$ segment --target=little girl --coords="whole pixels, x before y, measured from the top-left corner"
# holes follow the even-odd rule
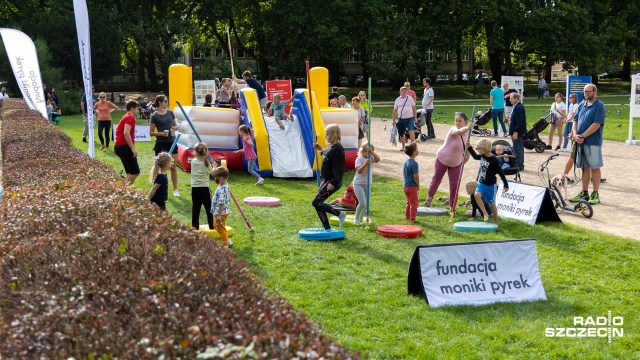
[[[172,156],[165,152],[161,152],[156,158],[155,163],[151,170],[150,177],[150,182],[154,184],[147,198],[152,202],[158,205],[159,209],[166,211],[165,202],[168,198],[168,178],[166,173],[172,162]]]
[[[228,183],[229,172],[227,168],[220,166],[213,171],[212,175],[219,180],[218,186],[214,194],[211,207],[211,212],[214,217],[215,228],[219,234],[223,246],[228,247],[232,245],[232,243],[229,239],[226,227],[226,220],[230,212],[229,208],[231,195]]]
[[[368,185],[372,184],[373,163],[377,163],[380,161],[380,157],[375,153],[373,145],[367,143],[360,145],[359,155],[355,161],[355,167],[356,173],[353,180],[355,194],[358,201],[358,205],[356,209],[354,223],[356,226],[362,223],[364,214],[367,206],[367,197]]]
[[[479,207],[484,217],[485,222],[489,220],[489,214],[486,209],[484,203],[488,203],[493,215],[494,224],[498,224],[498,212],[495,203],[495,193],[494,188],[497,182],[496,175],[499,175],[503,182],[503,191],[508,191],[508,182],[497,159],[491,152],[491,142],[486,139],[480,139],[476,145],[479,155],[474,150],[469,144],[468,141],[465,143],[471,156],[476,160],[480,160],[480,165],[478,175],[478,184],[474,196]]]
[[[247,172],[258,180],[255,185],[263,185],[264,180],[259,174],[254,171],[255,161],[256,163],[257,156],[254,149],[254,145],[252,135],[252,131],[249,127],[245,125],[241,125],[238,130],[239,134],[242,139],[243,149],[235,151],[234,153],[242,152],[247,163]]]
[[[212,172],[213,168],[207,157],[208,149],[206,143],[200,142],[194,148],[196,158],[191,161],[191,179],[192,201],[192,227],[197,230],[199,227],[200,207],[204,206],[207,218],[209,229],[214,229],[213,216],[211,212],[211,192],[209,186],[209,176]]]

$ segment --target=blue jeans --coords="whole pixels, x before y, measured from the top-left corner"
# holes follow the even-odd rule
[[[497,121],[495,120],[499,120],[504,135],[505,133],[506,135],[507,131],[504,122],[504,108],[500,109],[492,109],[492,118],[494,130],[494,134],[498,135],[498,130]]]
[[[538,98],[542,98],[544,95],[544,88],[538,88],[538,92],[537,94]]]
[[[573,122],[568,122],[570,123],[566,123],[565,126],[563,136],[563,142],[561,147],[566,149],[569,141],[567,137],[570,133],[572,129],[573,125]]]
[[[524,170],[524,147],[522,137],[523,136],[519,134],[517,139],[512,139],[514,155],[516,156],[516,163],[518,168],[522,170],[523,168]]]
[[[252,158],[254,159],[248,159],[247,162],[247,172],[258,180],[260,179],[260,175],[256,172],[255,172],[254,168],[256,161],[257,158]]]

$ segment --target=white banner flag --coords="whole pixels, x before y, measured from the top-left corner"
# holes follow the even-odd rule
[[[32,40],[27,35],[20,31],[12,29],[2,28],[0,31],[7,54],[12,68],[23,97],[30,109],[38,111],[42,114],[45,119],[48,119],[46,107],[46,99],[44,93],[38,59],[36,49]]]
[[[91,53],[90,40],[90,32],[87,6],[85,0],[74,0],[74,10],[81,63],[87,110],[89,132],[88,137],[88,155],[93,159],[95,155],[94,138],[93,104],[92,81]]]

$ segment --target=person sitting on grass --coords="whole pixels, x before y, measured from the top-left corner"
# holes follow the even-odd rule
[[[358,206],[358,201],[353,187],[354,186],[350,185],[345,188],[345,192],[342,198],[332,200],[328,205],[335,206],[340,206],[347,209],[354,209]]]
[[[471,181],[466,184],[466,190],[469,196],[470,196],[470,200],[467,201],[463,204],[468,211],[470,206],[472,211],[469,220],[473,220],[478,216],[484,217],[484,213],[480,209],[477,201],[475,197],[476,187],[477,189],[478,183],[475,181]],[[488,204],[484,204],[489,216],[492,215],[491,209]]]
[[[497,209],[495,203],[495,195],[496,175],[499,175],[503,182],[504,187],[503,191],[508,191],[508,182],[496,158],[491,151],[491,142],[486,139],[481,139],[475,144],[479,154],[474,151],[467,140],[466,145],[471,156],[476,160],[480,160],[480,165],[478,175],[479,182],[474,195],[476,201],[484,217],[486,223],[489,219],[489,214],[484,204],[485,202],[489,204],[493,217],[494,223],[498,225],[498,218]]]

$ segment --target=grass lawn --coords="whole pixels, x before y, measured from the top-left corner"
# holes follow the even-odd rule
[[[577,358],[622,359],[640,358],[640,303],[640,264],[638,257],[640,246],[638,242],[564,224],[548,224],[529,226],[516,221],[501,220],[499,233],[477,235],[454,232],[447,218],[420,218],[419,223],[425,234],[421,237],[409,240],[386,239],[375,234],[375,224],[404,223],[404,197],[401,181],[374,176],[371,210],[374,224],[369,232],[362,228],[348,228],[345,240],[330,242],[307,242],[296,237],[298,229],[321,226],[310,204],[316,188],[316,180],[293,180],[267,179],[262,187],[255,187],[253,177],[243,173],[233,173],[229,181],[232,191],[240,201],[246,196],[278,196],[283,204],[276,208],[242,207],[256,231],[249,232],[237,210],[233,207],[229,222],[235,230],[234,249],[239,257],[251,264],[253,271],[271,290],[284,297],[299,310],[323,324],[325,332],[343,345],[371,359],[496,359],[509,358],[538,359]],[[426,244],[521,238],[536,238],[541,276],[549,300],[530,303],[459,307],[430,308],[423,299],[407,295],[407,268],[416,245]],[[624,336],[608,344],[604,338],[546,338],[546,327],[573,327],[573,316],[606,316],[609,309],[613,316],[624,316]],[[167,210],[185,224],[190,224],[190,175],[179,170],[181,198],[168,197]],[[151,143],[137,143],[142,173],[134,185],[146,194],[150,188],[147,173],[154,159]],[[86,153],[87,145],[81,142],[82,116],[64,116],[59,127],[74,139],[74,145]],[[97,152],[97,159],[109,163],[118,172],[123,168],[114,153]],[[347,173],[345,184],[351,180],[353,173]],[[466,220],[461,214],[455,221]]]

